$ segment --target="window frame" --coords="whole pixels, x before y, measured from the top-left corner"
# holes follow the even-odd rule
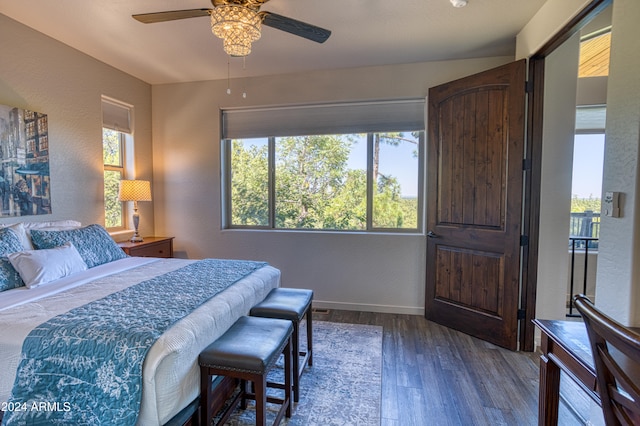
[[[418,159],[416,228],[397,228],[375,227],[373,225],[375,183],[373,179],[373,166],[374,158],[373,145],[374,135],[378,133],[389,133],[385,131],[361,132],[349,133],[366,135],[367,152],[366,165],[366,229],[300,228],[286,228],[276,227],[276,139],[281,136],[263,137],[267,139],[268,153],[268,225],[241,225],[232,223],[232,190],[231,181],[232,147],[233,141],[240,138],[221,139],[222,201],[222,228],[232,230],[266,230],[296,232],[325,232],[348,233],[386,233],[409,234],[424,234],[424,218],[425,149],[426,137],[425,130],[419,130],[418,145]],[[402,132],[407,132],[402,130],[396,130]]]
[[[104,176],[105,171],[112,171],[119,172],[121,179],[131,179],[135,174],[133,161],[134,155],[134,139],[133,134],[134,112],[134,106],[102,94],[101,99],[102,119],[103,169],[103,190],[105,185]],[[121,165],[104,164],[104,130],[114,131],[118,133]],[[111,233],[129,231],[130,220],[131,216],[129,207],[127,202],[121,202],[121,226],[113,227],[106,227],[106,215],[107,207],[105,202],[104,204],[106,194],[103,193],[103,209],[105,217],[105,227]]]
[[[103,158],[103,173],[109,171],[120,173],[120,180],[127,179],[127,170],[126,166],[127,162],[126,148],[127,144],[127,134],[107,127],[102,127],[103,135],[103,150],[104,148],[104,131],[107,130],[118,133],[120,165],[112,164],[105,164]],[[116,232],[123,231],[128,229],[128,205],[124,202],[120,202],[121,206],[121,213],[120,226],[112,227],[106,227],[106,203],[105,206],[105,228],[110,232]],[[105,182],[103,180],[103,187]]]

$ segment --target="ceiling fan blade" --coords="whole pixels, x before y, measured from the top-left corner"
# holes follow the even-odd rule
[[[319,27],[300,21],[270,12],[259,12],[263,19],[262,24],[268,26],[320,43],[325,42],[331,34],[329,30]]]
[[[148,13],[132,15],[133,18],[145,24],[170,21],[204,16],[210,15],[211,9],[192,9],[188,10],[183,10]]]

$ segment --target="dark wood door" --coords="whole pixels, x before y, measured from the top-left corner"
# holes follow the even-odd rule
[[[425,315],[428,319],[513,350],[517,348],[517,318],[519,291],[524,143],[525,91],[525,61],[523,60],[429,89],[428,132],[427,250]]]

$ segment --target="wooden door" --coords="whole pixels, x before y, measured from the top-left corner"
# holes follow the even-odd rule
[[[524,144],[525,90],[525,61],[523,60],[429,89],[428,132],[427,250],[425,315],[428,319],[513,350],[517,348],[517,315],[519,302],[520,253]]]

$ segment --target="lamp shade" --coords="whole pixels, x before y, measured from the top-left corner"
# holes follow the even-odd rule
[[[151,195],[150,182],[142,180],[121,180],[119,187],[119,201],[151,201],[152,199]]]

